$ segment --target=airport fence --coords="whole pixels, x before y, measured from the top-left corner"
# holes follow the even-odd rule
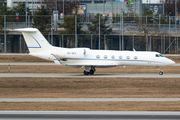
[[[106,16],[106,18],[101,16],[96,16],[92,15],[87,17],[85,16],[68,16],[60,17],[56,19],[52,16],[44,16],[46,15],[38,16],[39,15],[32,16],[28,15],[26,16],[20,15],[17,20],[17,16],[14,15],[8,16],[1,15],[0,18],[0,52],[9,52],[22,53],[28,51],[25,43],[22,36],[18,33],[9,32],[9,29],[13,29],[31,27],[35,27],[39,29],[43,33],[50,43],[56,46],[71,48],[74,47],[87,47],[93,49],[123,50],[130,50],[134,49],[144,51],[157,51],[163,53],[179,53],[179,37],[180,27],[178,18],[173,16],[145,16],[141,17],[127,16]],[[65,19],[71,19],[72,23],[70,32],[64,32],[67,28],[62,27],[63,23],[66,23]],[[93,31],[89,29],[90,24],[97,29]],[[109,29],[113,30],[109,33],[105,32]],[[102,24],[106,25],[103,29]]]
[[[69,34],[63,35],[65,34],[54,34],[52,37],[51,34],[44,34],[45,38],[47,39],[49,43],[55,46],[68,48],[72,48],[76,47],[80,48],[86,47],[91,49],[108,50],[128,50],[132,51],[134,49],[138,51],[155,51],[159,52],[163,54],[167,54],[171,53],[174,54],[178,54],[179,52],[179,36],[171,37],[169,41],[169,36],[164,35],[158,36],[153,36],[149,35],[146,39],[144,36],[130,35],[124,35],[124,36],[116,34],[110,35],[100,35],[100,42],[99,39],[99,35],[91,34],[81,34],[75,35]],[[9,35],[9,34],[6,36],[7,40],[7,45],[6,49],[7,49],[6,53],[28,53],[28,50],[22,34],[13,34]],[[5,48],[4,47],[4,35],[0,33],[0,43],[1,41],[0,48],[0,52],[4,52]],[[76,37],[77,39],[77,46],[76,43]]]

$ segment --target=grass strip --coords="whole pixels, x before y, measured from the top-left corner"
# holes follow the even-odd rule
[[[0,103],[0,110],[18,110],[35,111],[180,111],[180,102],[54,102],[50,103],[44,102],[38,102],[34,103]]]
[[[0,71],[0,73],[68,73],[74,73],[83,74],[84,68],[73,68],[65,66],[58,65],[56,66],[50,66],[32,65],[12,65],[11,64],[10,69],[8,65],[2,65]],[[158,71],[157,67],[150,67],[132,66],[125,66],[127,67],[123,69],[123,66],[118,66],[120,67],[106,68],[96,68],[96,70],[95,74],[159,74],[159,69]],[[167,67],[162,67],[164,74],[180,74],[180,66],[169,66]]]
[[[17,63],[22,62],[52,62],[50,61],[39,58],[29,55],[0,55],[0,62],[3,62],[1,63],[6,62],[4,63],[11,62],[9,63],[14,62],[19,62]]]
[[[0,98],[180,98],[180,78],[0,78]]]

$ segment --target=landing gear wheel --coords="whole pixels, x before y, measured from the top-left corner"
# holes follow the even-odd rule
[[[88,75],[90,73],[85,71],[84,70],[84,75]]]
[[[162,71],[161,67],[157,67],[159,71],[159,75],[163,75],[163,69]]]
[[[94,71],[92,70],[90,70],[90,75],[93,75],[94,73]]]
[[[162,73],[160,70],[159,75],[163,75],[163,71]]]

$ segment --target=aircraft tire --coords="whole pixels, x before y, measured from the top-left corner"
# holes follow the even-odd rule
[[[160,70],[159,75],[163,75],[163,71],[162,73]]]
[[[90,75],[93,75],[94,73],[94,71],[92,70],[90,70]]]
[[[84,75],[88,75],[90,73],[85,71],[84,70]]]

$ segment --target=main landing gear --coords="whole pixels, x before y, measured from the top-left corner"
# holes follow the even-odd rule
[[[90,71],[88,66],[86,66],[84,71],[84,75],[90,75],[88,74],[93,75],[96,70],[95,71],[95,67],[91,66],[91,67]]]
[[[157,67],[159,71],[159,75],[163,75],[163,71],[160,66],[159,68]]]

